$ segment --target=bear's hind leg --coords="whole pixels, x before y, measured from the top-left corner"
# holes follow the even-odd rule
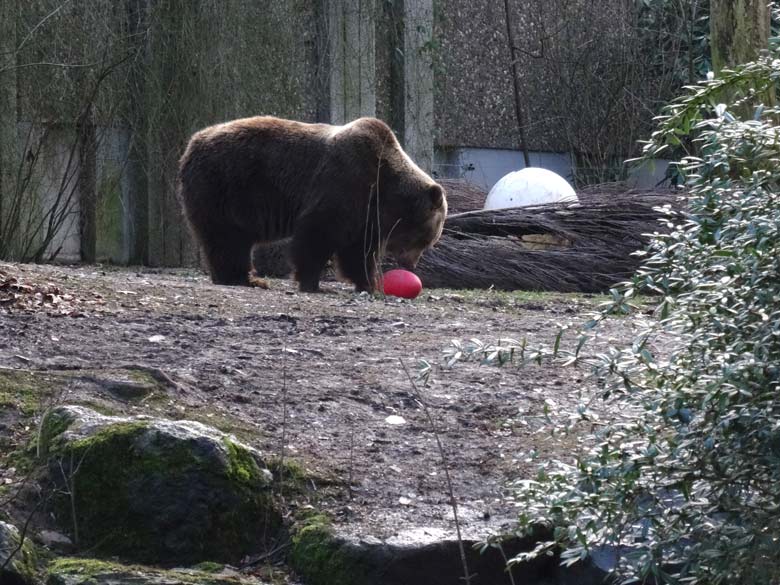
[[[223,232],[216,237],[209,239],[208,244],[204,244],[203,247],[210,270],[212,282],[216,284],[250,286],[249,274],[251,269],[251,253],[254,242],[254,238],[246,234],[236,232],[227,234]]]

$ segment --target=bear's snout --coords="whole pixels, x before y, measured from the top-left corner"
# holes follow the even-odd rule
[[[406,270],[413,271],[416,267],[422,254],[422,250],[405,250],[396,255],[396,261],[400,267]]]

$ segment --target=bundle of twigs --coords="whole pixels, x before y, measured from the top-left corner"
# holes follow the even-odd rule
[[[448,216],[443,236],[434,249],[426,251],[416,271],[427,287],[462,288],[494,288],[504,290],[544,290],[566,292],[603,292],[618,282],[630,278],[640,260],[631,254],[647,245],[648,234],[662,230],[661,213],[654,208],[676,203],[678,195],[670,192],[626,191],[619,193],[606,189],[602,194],[593,190],[581,194],[578,204],[557,204],[501,210],[468,212]]]
[[[445,188],[447,196],[448,210],[449,214],[453,214],[482,209],[484,205],[487,193],[484,189],[464,179],[437,179],[438,183]]]

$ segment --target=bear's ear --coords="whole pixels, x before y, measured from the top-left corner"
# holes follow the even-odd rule
[[[444,197],[444,193],[442,187],[437,184],[433,184],[428,190],[428,194],[431,204],[432,209],[437,209],[441,207],[443,203]]]

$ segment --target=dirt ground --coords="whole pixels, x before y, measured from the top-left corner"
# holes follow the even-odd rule
[[[538,464],[532,457],[571,459],[575,439],[552,439],[545,431],[545,405],[559,417],[575,413],[579,391],[592,391],[586,372],[574,368],[481,366],[473,361],[442,369],[442,350],[454,339],[528,338],[529,344],[551,343],[559,324],[582,322],[602,299],[591,295],[577,295],[426,290],[413,302],[356,295],[345,284],[325,283],[325,294],[300,294],[291,281],[273,279],[271,290],[215,286],[200,272],[99,267],[0,264],[0,270],[33,288],[14,298],[0,290],[0,368],[45,373],[106,371],[143,366],[169,382],[164,388],[140,400],[120,400],[91,376],[75,376],[56,398],[63,403],[87,403],[113,412],[196,419],[233,433],[272,457],[284,456],[315,474],[310,487],[322,493],[317,505],[331,512],[341,530],[361,538],[421,540],[452,537],[454,529],[441,460],[430,425],[400,364],[401,360],[415,375],[420,358],[435,364],[430,386],[422,389],[445,449],[466,536],[476,538],[508,527],[514,512],[503,496],[508,481],[533,475]],[[3,432],[21,438],[30,433],[30,423],[6,411]],[[629,339],[631,320],[615,318],[606,324],[606,338]]]

